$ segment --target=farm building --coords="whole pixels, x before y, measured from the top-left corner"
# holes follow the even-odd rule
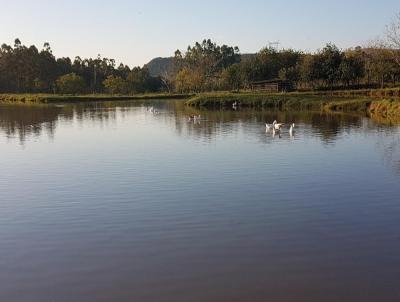
[[[293,83],[290,81],[276,79],[278,80],[273,80],[259,81],[250,83],[250,86],[251,90],[257,91],[272,92],[287,92],[293,90]]]

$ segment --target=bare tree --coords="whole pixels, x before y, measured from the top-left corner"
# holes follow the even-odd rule
[[[170,77],[167,71],[163,71],[161,76],[160,77],[161,81],[166,88],[167,88],[169,94],[170,92],[171,94],[171,84]]]
[[[386,38],[387,46],[391,51],[394,58],[397,64],[400,65],[400,12],[399,12],[388,26],[387,25],[386,32]]]

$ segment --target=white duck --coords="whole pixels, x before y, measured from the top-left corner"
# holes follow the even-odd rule
[[[277,134],[280,139],[281,137],[281,132],[279,130],[275,130],[273,127],[272,132],[272,137],[275,138],[276,134]]]
[[[277,123],[277,121],[275,120],[272,125],[273,125],[273,128],[278,131],[280,131],[282,127],[284,124],[285,123]]]

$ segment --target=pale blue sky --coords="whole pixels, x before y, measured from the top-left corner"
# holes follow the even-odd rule
[[[157,56],[171,56],[177,48],[184,49],[195,41],[210,38],[219,43],[239,46],[242,53],[255,52],[272,41],[279,40],[283,48],[291,47],[303,50],[316,50],[328,42],[332,42],[343,48],[364,44],[384,32],[385,27],[400,9],[400,0],[306,0],[300,1],[288,0],[284,1],[274,0],[219,1],[161,0],[133,1],[121,0],[108,1],[82,0],[35,0],[0,0],[0,43],[13,44],[14,38],[19,37],[24,44],[35,44],[40,46],[46,41],[50,42],[56,57],[67,56],[93,57],[99,54],[130,65],[142,65]]]

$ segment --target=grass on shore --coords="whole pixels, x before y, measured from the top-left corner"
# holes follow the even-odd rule
[[[256,93],[205,93],[194,96],[185,103],[189,106],[214,107],[231,107],[236,102],[243,107],[253,107],[272,108],[283,109],[287,108],[294,109],[318,109],[331,101],[339,101],[343,99],[342,97],[323,96],[309,93],[280,93],[276,94]]]
[[[98,94],[92,95],[64,95],[42,94],[0,94],[0,103],[24,104],[40,104],[63,103],[76,103],[81,102],[104,101],[111,101],[134,100],[166,99],[186,99],[192,95],[185,94],[173,94],[161,93],[159,94],[141,94],[129,96],[111,95]]]
[[[234,93],[230,92],[204,93],[195,95],[185,94],[144,94],[129,96],[95,94],[97,95],[80,95],[76,96],[66,95],[40,94],[0,94],[0,103],[17,104],[41,104],[64,103],[77,103],[103,101],[155,100],[172,99],[180,99],[185,100],[185,104],[189,106],[215,108],[232,108],[232,105],[235,101],[243,107],[258,108],[268,108],[282,110],[320,110],[334,112],[349,111],[368,112],[378,114],[385,116],[400,116],[400,98],[396,97],[378,97],[384,92],[376,90],[371,90],[369,96],[361,95],[354,95],[356,92],[348,91],[334,91],[330,93],[304,92],[279,93],[275,94],[258,92],[242,92]]]
[[[270,94],[254,93],[207,93],[197,95],[186,101],[186,105],[198,107],[219,108],[232,108],[233,103],[237,102],[241,107],[266,108],[272,108],[282,110],[320,110],[332,112],[369,112],[384,115],[400,115],[400,98],[384,98],[382,99],[374,97],[358,96],[344,96],[323,94],[301,93]]]

